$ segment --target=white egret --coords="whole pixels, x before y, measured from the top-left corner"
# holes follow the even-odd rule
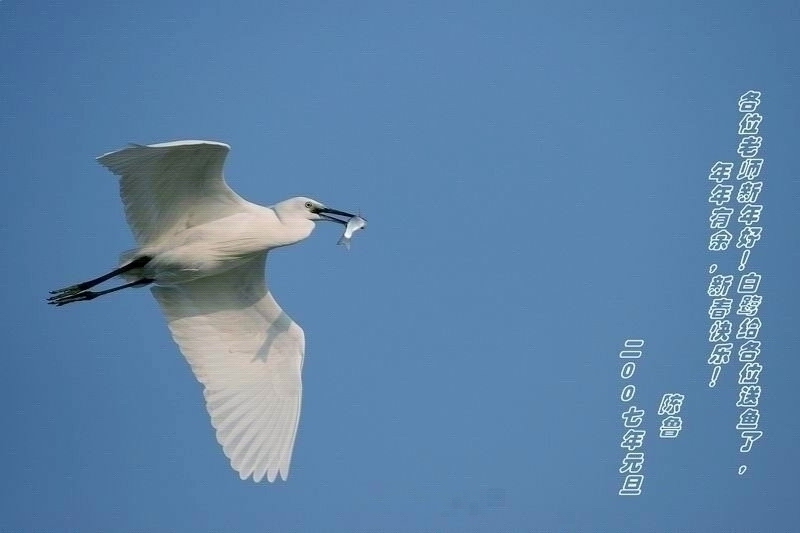
[[[101,156],[97,160],[120,178],[120,189],[128,223],[140,247],[122,254],[121,267],[95,279],[52,292],[48,302],[57,306],[90,299],[129,287],[152,285],[151,291],[162,308],[173,337],[204,389],[204,397],[218,441],[241,479],[287,479],[299,418],[302,388],[301,375],[305,346],[303,330],[281,309],[266,286],[264,269],[268,250],[300,242],[311,234],[316,221],[327,220],[346,225],[352,214],[328,208],[312,198],[296,197],[267,208],[248,202],[231,190],[223,178],[223,165],[230,148],[226,144],[207,141],[178,141],[144,146],[135,145]],[[95,293],[90,289],[119,275],[129,283]]]

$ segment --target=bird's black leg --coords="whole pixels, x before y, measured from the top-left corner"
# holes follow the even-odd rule
[[[88,301],[100,296],[128,288],[144,286],[148,285],[154,281],[153,279],[144,278],[126,284],[101,291],[93,291],[85,290],[75,293],[66,294],[50,298],[49,297],[48,304],[59,306],[80,301]]]
[[[152,258],[148,256],[142,256],[135,259],[129,263],[106,274],[97,278],[60,289],[49,292],[55,296],[48,298],[48,301],[56,300],[62,297],[73,295],[89,289],[114,277],[133,269],[145,266]]]

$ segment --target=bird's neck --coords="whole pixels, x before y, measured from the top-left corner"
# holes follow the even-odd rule
[[[314,228],[314,222],[304,218],[279,218],[279,229],[276,233],[277,246],[285,246],[294,244],[307,238],[312,232]]]

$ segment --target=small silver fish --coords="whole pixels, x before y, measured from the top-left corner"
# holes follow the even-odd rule
[[[359,216],[352,216],[347,223],[344,233],[337,243],[339,245],[344,245],[349,251],[351,238],[355,232],[366,227],[367,221]]]

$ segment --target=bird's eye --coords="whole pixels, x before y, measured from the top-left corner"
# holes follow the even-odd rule
[[[309,201],[305,203],[305,207],[308,209],[312,209],[313,205],[312,202]]]

